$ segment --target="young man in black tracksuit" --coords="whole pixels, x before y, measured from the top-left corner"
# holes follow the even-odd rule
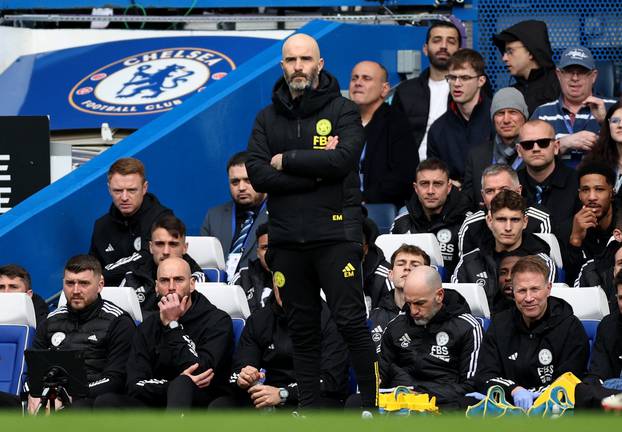
[[[169,409],[185,409],[198,406],[206,406],[215,398],[223,394],[230,371],[231,356],[233,349],[233,332],[231,318],[213,305],[202,295],[194,290],[194,283],[187,262],[180,258],[172,257],[161,262],[158,268],[157,288],[161,298],[158,304],[159,314],[153,314],[142,323],[133,341],[127,365],[127,396],[108,394],[95,401],[97,407],[137,408],[165,407]]]
[[[38,323],[36,336],[32,346],[33,350],[58,350],[62,351],[77,350],[83,352],[88,386],[88,394],[86,398],[77,399],[74,395],[72,407],[91,407],[96,397],[109,392],[118,392],[123,390],[126,376],[126,365],[131,341],[136,329],[134,322],[128,314],[112,303],[102,299],[99,294],[104,285],[101,267],[97,259],[88,255],[79,255],[69,259],[65,266],[63,278],[63,291],[67,300],[67,304],[58,308],[49,314],[47,319]],[[38,407],[40,395],[28,397],[28,406],[31,413]]]
[[[230,381],[237,389],[235,399],[230,405],[248,406],[253,405],[258,408],[285,406],[291,409],[298,405],[299,393],[293,366],[292,340],[288,332],[287,322],[277,287],[268,299],[265,307],[252,313],[247,321],[236,349],[233,364],[233,372]],[[348,361],[347,349],[331,317],[327,305],[323,302],[321,320],[322,351],[321,370],[321,405],[325,407],[336,408],[341,406],[347,393]],[[217,404],[223,400],[213,402]]]
[[[185,224],[178,218],[171,214],[165,214],[153,223],[151,230],[151,238],[148,252],[142,251],[143,257],[135,263],[133,268],[128,270],[119,286],[131,286],[136,292],[144,319],[148,314],[158,311],[158,297],[155,286],[157,274],[157,268],[160,262],[170,257],[179,257],[184,259],[190,267],[195,282],[205,282],[205,275],[199,265],[187,254],[186,231]]]
[[[324,290],[334,320],[348,346],[365,408],[375,406],[377,397],[377,378],[374,365],[375,353],[367,325],[361,275],[362,244],[360,184],[357,171],[364,138],[360,117],[356,105],[341,96],[337,81],[322,69],[323,64],[316,41],[308,35],[297,34],[285,40],[281,65],[285,74],[274,87],[273,103],[258,114],[248,146],[249,158],[245,164],[254,189],[269,194],[268,206],[270,246],[267,255],[268,266],[274,273],[276,285],[280,288],[286,315],[294,346],[294,367],[300,392],[300,407],[305,408],[315,406],[320,395],[320,364],[321,346],[320,317],[321,313],[320,288]]]
[[[404,286],[405,307],[399,315],[389,323],[382,337],[380,356],[380,366],[382,386],[388,388],[400,385],[413,386],[415,391],[429,394],[436,397],[439,404],[446,407],[456,407],[465,406],[464,395],[473,390],[469,380],[475,374],[478,354],[483,332],[479,322],[459,304],[445,304],[443,300],[445,292],[442,287],[440,276],[435,269],[428,266],[419,266],[411,271]]]
[[[564,373],[571,372],[579,378],[584,376],[589,354],[588,338],[579,319],[573,315],[572,307],[562,299],[550,296],[551,285],[549,278],[547,265],[537,256],[527,256],[520,259],[513,267],[513,286],[515,306],[496,315],[488,329],[483,341],[479,357],[478,370],[473,382],[479,392],[485,393],[490,386],[498,385],[505,389],[507,400],[526,410],[530,408],[538,393]]]
[[[256,232],[257,252],[256,250],[257,259],[250,259],[247,266],[242,267],[229,283],[232,285],[238,285],[242,287],[246,295],[248,303],[251,313],[258,309],[264,307],[266,300],[272,292],[272,275],[266,263],[265,258],[268,247],[268,224],[264,223],[257,227]]]
[[[470,202],[468,197],[452,186],[449,177],[449,169],[443,161],[435,158],[429,158],[420,163],[416,170],[416,178],[414,184],[414,193],[407,205],[408,212],[397,216],[391,229],[391,234],[418,233],[431,233],[435,235],[439,242],[445,268],[448,274],[452,274],[459,259],[458,248],[458,232],[470,207]]]
[[[147,192],[148,184],[145,177],[145,168],[141,161],[133,158],[121,158],[110,167],[108,173],[108,189],[113,201],[108,212],[95,222],[93,230],[89,254],[96,257],[100,262],[103,268],[106,286],[118,286],[124,278],[126,272],[149,257],[148,245],[150,238],[152,224],[160,217],[165,214],[172,214],[171,210],[161,205],[155,195]]]
[[[487,225],[492,233],[493,240],[463,255],[460,260],[451,279],[453,283],[476,283],[482,285],[486,293],[490,309],[493,314],[508,308],[511,304],[499,285],[498,272],[502,259],[507,256],[515,256],[538,255],[544,260],[549,268],[550,283],[555,280],[555,266],[549,256],[550,250],[548,244],[533,234],[524,233],[527,223],[527,217],[525,213],[525,199],[516,192],[509,190],[503,190],[492,200],[490,210],[486,218]]]

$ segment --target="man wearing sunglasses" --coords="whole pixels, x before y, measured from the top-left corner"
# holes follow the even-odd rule
[[[542,105],[534,111],[531,118],[543,120],[551,124],[555,131],[555,138],[559,139],[560,151],[564,158],[564,162],[573,167],[577,166],[585,152],[589,152],[596,143],[601,124],[604,120],[607,110],[617,101],[610,99],[603,99],[593,96],[592,89],[598,75],[595,62],[591,53],[587,48],[578,46],[566,49],[562,55],[556,72],[561,88],[561,95],[557,100]]]
[[[553,128],[549,123],[539,120],[530,120],[521,127],[519,135],[518,152],[524,163],[524,167],[518,170],[519,179],[522,186],[522,195],[527,199],[528,203],[543,206],[548,210],[552,221],[552,229],[558,238],[565,242],[570,232],[572,213],[567,210],[576,208],[578,181],[576,171],[562,163],[557,163],[557,156],[559,152],[559,142],[554,138],[555,132]]]

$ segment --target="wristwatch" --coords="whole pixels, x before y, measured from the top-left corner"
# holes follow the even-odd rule
[[[180,323],[179,325],[178,321],[172,320],[174,321],[169,322],[168,327],[170,329],[174,329],[180,327]]]
[[[285,388],[279,388],[280,405],[284,405],[286,402],[289,395],[289,391]]]

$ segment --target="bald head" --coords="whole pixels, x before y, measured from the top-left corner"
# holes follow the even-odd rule
[[[408,305],[411,316],[417,325],[426,325],[436,314],[441,309],[444,297],[444,293],[440,276],[436,270],[429,266],[418,266],[411,271],[406,280],[404,287],[404,297],[406,305]]]
[[[176,293],[180,300],[187,296],[189,296],[194,289],[195,282],[191,275],[190,265],[184,259],[176,257],[170,257],[160,262],[157,271],[157,276],[156,283],[157,291],[160,296],[164,296]]]
[[[293,50],[298,50],[300,49],[309,50],[315,60],[320,60],[320,51],[319,46],[316,40],[312,37],[306,34],[302,33],[297,33],[287,38],[283,44],[282,49],[282,58],[285,59],[287,54],[288,53]]]
[[[175,269],[175,271],[186,274],[190,277],[191,273],[190,267],[188,263],[184,259],[177,257],[170,257],[160,262],[157,271],[158,276],[162,273],[170,271],[170,269]]]
[[[295,34],[287,39],[284,43],[282,49],[282,58],[281,65],[285,81],[289,87],[292,98],[296,98],[300,96],[308,89],[316,89],[319,84],[319,74],[323,67],[324,61],[320,56],[320,52],[318,44],[311,36],[304,34]]]

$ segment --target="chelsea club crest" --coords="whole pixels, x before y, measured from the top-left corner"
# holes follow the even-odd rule
[[[167,48],[140,53],[123,59],[98,69],[77,83],[72,89],[69,95],[69,102],[75,109],[92,114],[105,115],[140,115],[164,112],[182,104],[184,100],[203,90],[210,80],[220,80],[235,69],[235,63],[230,58],[219,52],[202,48]]]

